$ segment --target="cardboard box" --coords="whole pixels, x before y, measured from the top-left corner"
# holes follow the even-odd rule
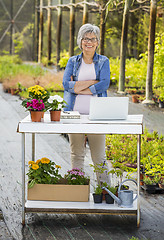
[[[39,200],[48,201],[66,201],[85,202],[89,201],[90,187],[90,185],[75,185],[57,184],[35,184],[32,188],[28,188],[28,194],[27,199],[30,200]]]

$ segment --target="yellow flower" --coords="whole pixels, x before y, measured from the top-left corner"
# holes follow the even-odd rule
[[[37,170],[39,167],[39,165],[35,163],[32,165],[32,169]]]
[[[45,157],[41,159],[41,162],[44,163],[48,164],[50,161],[48,158]]]
[[[61,166],[60,165],[56,165],[56,168],[61,168]]]
[[[34,161],[29,161],[28,164],[30,165],[34,164]]]
[[[36,162],[36,164],[39,164],[41,161],[39,158]]]

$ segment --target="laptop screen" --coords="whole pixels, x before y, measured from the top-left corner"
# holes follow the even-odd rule
[[[117,120],[126,119],[128,115],[128,111],[129,99],[128,97],[92,97],[90,101],[90,106],[89,119],[92,120],[109,120],[113,119]]]

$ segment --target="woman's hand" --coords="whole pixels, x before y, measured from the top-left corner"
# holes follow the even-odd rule
[[[87,94],[91,95],[92,93],[89,88],[90,86],[95,84],[99,82],[98,80],[86,80],[84,81],[78,81],[75,83],[74,90],[76,94],[84,94],[89,95]]]

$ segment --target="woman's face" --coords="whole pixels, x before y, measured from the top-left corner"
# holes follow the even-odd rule
[[[83,39],[82,40],[82,49],[84,53],[85,51],[89,53],[90,51],[90,53],[94,53],[98,45],[98,41],[94,33],[86,33]]]

